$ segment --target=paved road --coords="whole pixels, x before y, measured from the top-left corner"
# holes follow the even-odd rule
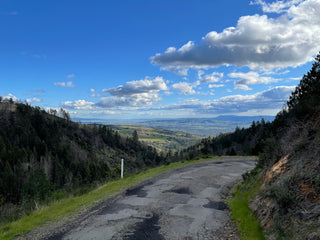
[[[102,205],[94,209],[94,213],[60,230],[50,237],[51,240],[64,239],[69,239],[86,240],[90,239],[119,240],[143,240],[147,239],[158,240],[174,240],[219,239],[217,232],[223,228],[229,218],[227,206],[222,200],[222,193],[226,186],[229,186],[237,180],[241,179],[241,174],[253,168],[255,163],[254,159],[246,158],[238,158],[223,158],[205,162],[175,170],[168,172],[147,180],[127,190],[122,194],[118,196],[114,202]]]

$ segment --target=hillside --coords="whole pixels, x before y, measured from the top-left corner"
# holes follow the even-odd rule
[[[136,130],[140,141],[155,148],[159,151],[164,152],[172,151],[175,152],[180,149],[188,147],[194,144],[202,139],[201,135],[192,134],[181,131],[167,130],[165,129],[155,128],[139,127],[135,126],[115,125],[110,125],[110,128],[114,129],[124,136],[128,137],[132,136],[133,132]]]
[[[78,194],[99,183],[120,177],[119,169],[120,159],[124,157],[126,164],[126,172],[132,173],[148,167],[156,166],[166,161],[165,157],[157,153],[156,149],[140,142],[133,136],[122,138],[118,132],[104,126],[78,124],[70,120],[69,114],[62,109],[58,112],[50,109],[50,114],[38,107],[32,107],[28,105],[5,100],[0,102],[0,214],[0,222],[16,219],[43,204],[65,196],[71,193]]]
[[[303,77],[296,89],[292,94],[287,104],[287,108],[280,112],[273,123],[272,135],[266,140],[265,149],[260,158],[259,166],[264,169],[262,179],[262,183],[259,194],[255,198],[251,206],[261,223],[267,239],[320,239],[320,136],[320,53],[316,58],[311,70]]]
[[[274,121],[270,122],[261,121],[252,123],[249,128],[237,128],[235,132],[220,135],[203,139],[200,143],[184,150],[182,155],[187,158],[192,158],[207,154],[228,155],[259,155],[259,161],[255,169],[251,172],[243,175],[242,191],[247,189],[254,184],[261,184],[255,196],[250,202],[250,207],[260,222],[266,239],[320,239],[320,109],[320,53],[316,58],[311,70],[303,77],[288,101],[286,107],[278,113]]]

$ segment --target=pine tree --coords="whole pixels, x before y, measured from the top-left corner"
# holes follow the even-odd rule
[[[138,134],[136,130],[135,129],[132,135],[132,138],[134,143],[138,143],[139,139]]]
[[[310,115],[317,111],[320,111],[320,103],[319,105],[320,99],[320,52],[316,58],[310,71],[305,75],[304,75],[302,79],[290,97],[287,104],[289,111],[301,117]]]

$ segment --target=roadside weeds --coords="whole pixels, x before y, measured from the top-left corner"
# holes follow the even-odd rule
[[[262,228],[260,224],[249,207],[249,202],[256,194],[259,190],[261,184],[260,183],[259,174],[252,174],[248,173],[242,182],[236,184],[232,191],[233,197],[228,201],[231,212],[231,217],[237,224],[239,233],[241,237],[241,240],[263,240],[265,239],[262,232]]]
[[[69,215],[73,214],[80,213],[91,207],[96,203],[103,199],[105,200],[119,192],[124,190],[129,187],[142,181],[143,180],[170,170],[210,160],[220,159],[222,157],[210,157],[197,160],[186,161],[182,162],[176,162],[155,168],[146,170],[140,173],[126,177],[126,178],[110,182],[98,188],[83,195],[61,200],[54,203],[49,206],[42,208],[19,220],[0,226],[0,239],[7,240],[24,234],[35,228],[51,222],[57,221]]]

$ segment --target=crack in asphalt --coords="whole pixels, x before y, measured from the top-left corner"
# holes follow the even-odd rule
[[[235,182],[241,179],[241,175],[255,166],[255,160],[251,158],[238,158],[222,158],[200,163],[169,171],[146,180],[121,192],[110,198],[98,203],[88,211],[80,215],[66,224],[58,224],[49,230],[43,229],[31,231],[24,239],[30,239],[69,240],[73,239],[82,240],[92,239],[115,240],[145,240],[149,239],[156,240],[191,240],[204,239],[208,240],[225,239],[224,236],[228,234],[224,229],[230,223],[229,209],[223,199]]]

